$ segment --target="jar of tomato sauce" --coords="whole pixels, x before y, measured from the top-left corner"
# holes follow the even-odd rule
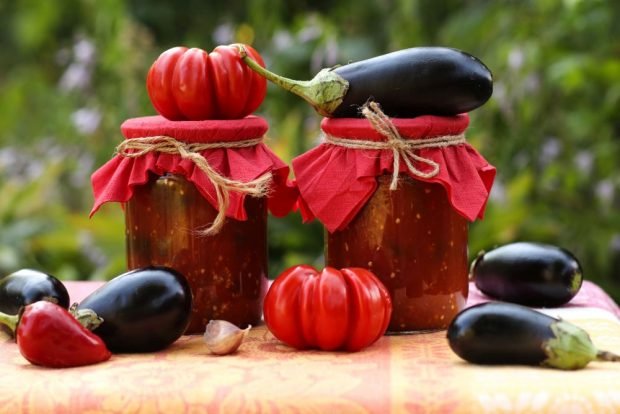
[[[424,116],[408,119],[383,119],[384,125],[377,125],[367,119],[324,119],[321,126],[325,138],[320,145],[293,160],[293,166],[300,194],[298,205],[305,220],[317,218],[325,225],[325,264],[336,268],[351,267],[364,267],[375,273],[388,289],[392,297],[393,313],[387,332],[402,333],[446,328],[454,316],[464,308],[468,292],[468,222],[482,217],[496,170],[466,142],[464,134],[469,122],[467,114],[448,117]]]
[[[259,323],[262,315],[262,303],[267,287],[267,210],[277,215],[286,215],[294,200],[291,190],[286,184],[289,168],[260,141],[269,127],[261,117],[249,116],[240,120],[172,121],[156,116],[129,119],[120,127],[125,139],[117,149],[117,155],[92,175],[95,200],[92,215],[104,202],[115,201],[123,203],[125,208],[127,260],[129,269],[158,265],[174,268],[186,277],[192,290],[193,299],[192,316],[186,333],[202,333],[210,319],[223,319],[242,327]]]

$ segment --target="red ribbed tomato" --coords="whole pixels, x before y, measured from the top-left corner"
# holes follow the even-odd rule
[[[363,268],[346,268],[339,270],[327,266],[321,273],[311,266],[301,265],[290,268],[277,277],[267,293],[264,303],[264,318],[268,328],[275,337],[293,347],[301,349],[314,348],[329,351],[334,350],[357,351],[370,345],[379,339],[386,331],[392,311],[392,305],[389,292],[373,273]]]
[[[251,69],[241,60],[236,45],[217,46],[210,54],[199,48],[174,47],[162,53],[150,68],[147,77],[147,90],[153,106],[163,116],[172,120],[240,119],[250,114],[260,106],[266,94],[266,80]],[[264,63],[259,53],[249,46],[244,46],[251,57],[264,67]]]

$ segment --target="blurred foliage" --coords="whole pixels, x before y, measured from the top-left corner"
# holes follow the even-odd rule
[[[620,3],[611,0],[435,1],[429,0],[297,1],[269,0],[213,2],[189,0],[182,4],[161,0],[63,0],[55,1],[19,0],[0,4],[0,275],[24,267],[35,267],[68,279],[110,278],[124,270],[124,226],[121,208],[107,205],[92,219],[87,218],[92,201],[89,174],[110,158],[120,138],[119,124],[127,118],[153,114],[144,85],[147,69],[161,51],[179,44],[207,49],[236,41],[253,44],[262,54],[269,68],[293,78],[308,79],[323,67],[366,58],[396,49],[424,45],[441,45],[463,49],[481,58],[495,73],[495,91],[490,103],[472,113],[469,140],[499,171],[485,219],[471,225],[470,250],[472,257],[480,250],[516,240],[535,240],[561,245],[575,252],[583,263],[587,276],[620,300],[620,88]],[[286,162],[316,144],[320,119],[303,101],[270,85],[267,99],[258,111],[270,122],[269,144]],[[317,223],[302,225],[296,213],[270,222],[271,276],[289,265],[304,262],[322,264],[322,227]]]

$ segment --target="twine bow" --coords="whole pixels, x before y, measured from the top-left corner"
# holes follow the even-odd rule
[[[440,164],[430,159],[418,155],[413,151],[425,148],[439,148],[465,143],[465,134],[439,136],[422,139],[408,140],[403,138],[389,118],[381,109],[378,103],[371,101],[363,106],[362,113],[371,124],[375,130],[385,137],[387,141],[357,140],[346,139],[325,135],[325,142],[331,144],[354,149],[393,150],[393,171],[390,190],[395,190],[397,186],[401,158],[403,159],[408,169],[412,174],[421,178],[433,178],[440,172]],[[422,163],[431,167],[430,171],[426,172],[415,167],[414,161]]]
[[[270,172],[250,181],[243,182],[230,179],[222,175],[210,166],[206,158],[202,155],[201,151],[218,148],[242,148],[254,146],[261,142],[262,138],[240,141],[208,143],[185,143],[168,136],[154,136],[128,139],[117,146],[116,152],[123,157],[136,158],[151,152],[157,152],[169,154],[178,154],[184,159],[190,159],[199,169],[205,173],[215,188],[218,212],[216,218],[208,228],[199,231],[199,235],[208,236],[218,233],[224,224],[226,216],[226,211],[230,202],[229,192],[234,191],[256,197],[261,197],[268,194],[270,181],[272,177]]]

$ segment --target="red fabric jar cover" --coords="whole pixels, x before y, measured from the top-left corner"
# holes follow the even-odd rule
[[[297,205],[305,222],[317,217],[330,232],[345,228],[362,208],[377,188],[376,176],[393,173],[393,150],[353,149],[327,143],[323,143],[315,148],[295,158],[292,163],[300,195]],[[466,143],[437,148],[424,148],[413,151],[416,155],[438,163],[439,169],[435,177],[423,178],[412,173],[404,162],[400,162],[399,172],[418,180],[439,183],[445,188],[450,203],[457,212],[471,221],[482,217],[494,179],[496,171],[473,147]],[[402,138],[408,140],[419,140],[440,136],[462,134],[469,124],[469,115],[463,114],[449,117],[427,115],[414,118],[390,118]],[[322,131],[329,136],[350,140],[385,141],[385,137],[375,130],[366,118],[325,118],[321,124]],[[428,172],[430,168],[427,164],[414,160],[413,164],[419,171]]]
[[[118,154],[91,175],[91,180],[95,201],[90,216],[94,214],[102,204],[110,201],[126,202],[133,196],[133,187],[145,184],[149,178],[149,171],[159,176],[169,173],[181,175],[194,184],[203,196],[217,209],[217,200],[214,185],[210,180],[193,162],[178,155],[156,152],[150,152],[142,156],[134,158],[128,158]],[[276,216],[283,216],[289,213],[297,196],[296,189],[286,183],[290,168],[282,161],[263,143],[254,146],[239,148],[217,148],[201,151],[211,167],[224,176],[233,180],[246,182],[255,179],[268,172],[272,172],[272,183],[270,187],[268,205],[270,212]],[[129,119],[120,126],[125,139],[160,136],[167,136],[186,143],[200,143],[227,142],[249,140],[262,137],[268,129],[268,124],[264,119],[251,115],[243,119],[235,120],[171,121],[159,116],[153,116]],[[244,204],[245,193],[231,192],[226,216],[242,221],[247,219]]]

